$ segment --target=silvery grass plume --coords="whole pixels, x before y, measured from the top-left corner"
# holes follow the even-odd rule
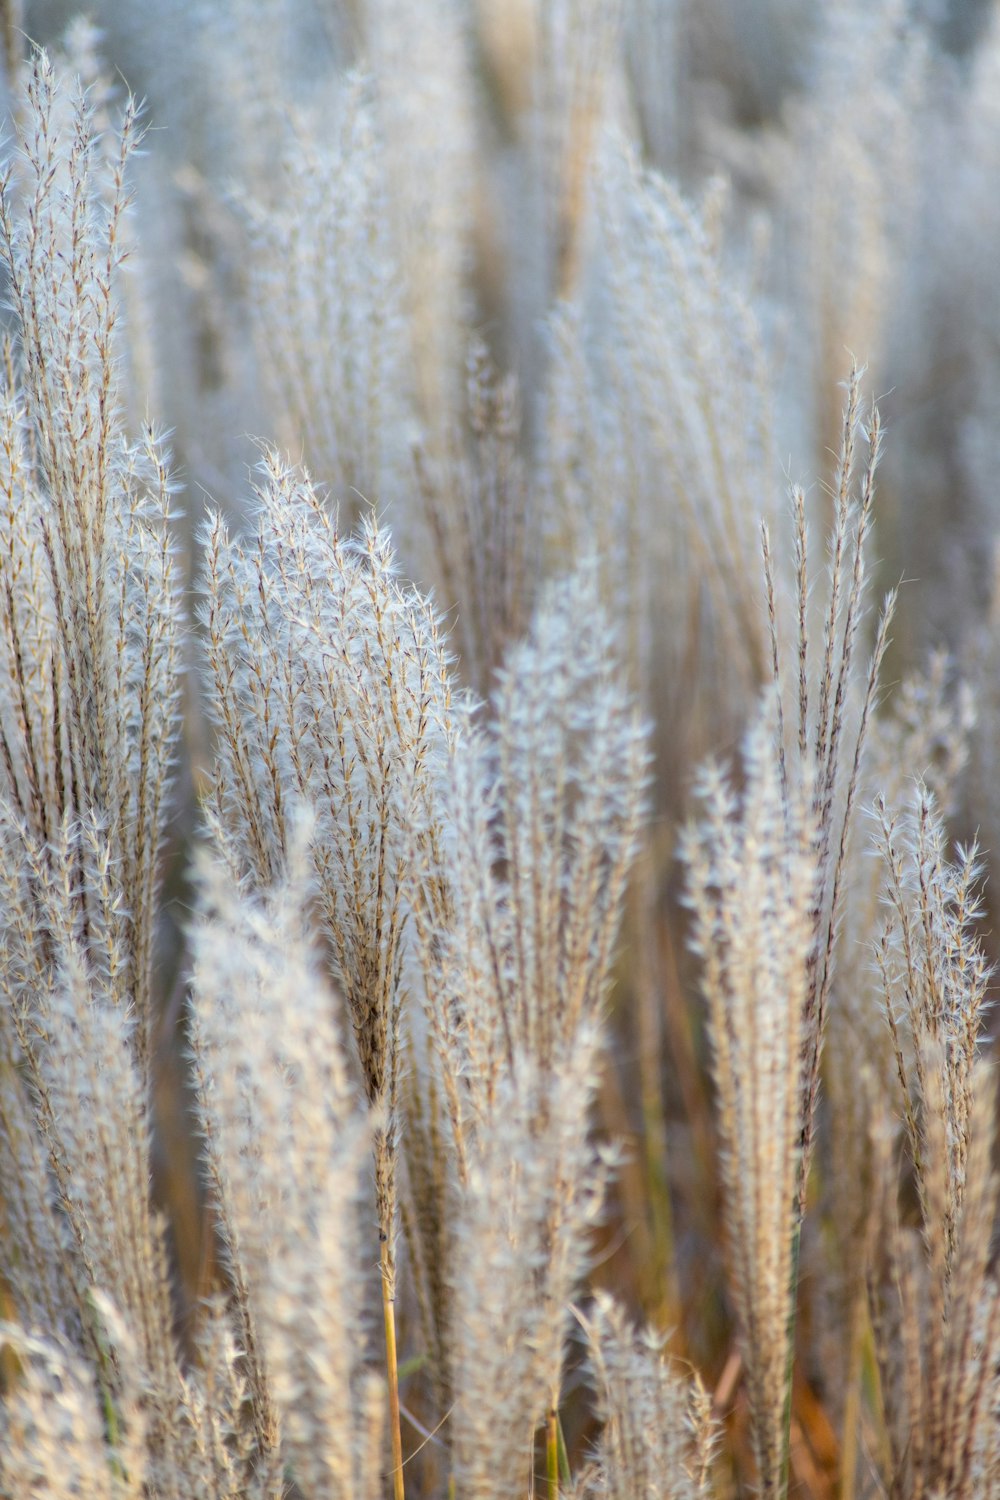
[[[217,737],[216,761],[206,812],[216,848],[238,882],[264,893],[283,875],[294,809],[303,805],[313,818],[310,846],[317,884],[316,900],[335,979],[348,1003],[369,1103],[378,1113],[373,1133],[376,1199],[391,1401],[395,1410],[395,1332],[399,1052],[408,881],[436,834],[434,788],[450,710],[447,658],[430,601],[398,580],[388,536],[368,520],[358,535],[345,540],[307,478],[268,452],[262,461],[254,533],[245,543],[231,540],[219,516],[208,521],[204,617]],[[398,1421],[394,1415],[395,1472],[401,1474]]]
[[[858,840],[846,878],[842,921],[837,935],[835,1001],[831,1006],[822,1068],[827,1122],[820,1144],[827,1293],[819,1313],[828,1330],[822,1359],[828,1408],[841,1437],[841,1462],[846,1498],[859,1475],[862,1381],[867,1323],[866,1263],[874,1190],[871,1122],[896,1086],[897,1068],[878,972],[872,961],[872,946],[884,921],[884,865],[870,839]],[[945,818],[955,811],[976,713],[969,685],[955,679],[955,665],[940,652],[898,687],[889,710],[873,721],[865,752],[859,806],[870,806],[877,788],[885,817],[894,818],[913,801],[913,774],[920,774]]]
[[[878,1460],[882,1490],[892,1500],[918,1500],[945,1495],[951,1500],[995,1500],[1000,1490],[1000,1292],[992,1265],[992,1242],[998,1204],[998,1184],[992,1161],[995,1132],[995,1077],[988,1063],[978,1062],[971,1081],[973,1103],[967,1122],[966,1184],[950,1247],[946,1237],[949,1121],[938,1074],[929,1075],[922,1167],[924,1187],[920,1229],[901,1227],[892,1131],[884,1114],[875,1126],[874,1143],[878,1197],[872,1218],[868,1276],[871,1311],[887,1439]]]
[[[426,1265],[444,1260],[443,1286],[424,1300],[440,1322],[432,1346],[450,1348],[450,1367],[442,1384],[458,1399],[449,1424],[458,1491],[477,1497],[524,1492],[537,1424],[548,1412],[553,1455],[568,1302],[587,1261],[589,1228],[599,1207],[605,1170],[587,1140],[588,1109],[594,1095],[600,1022],[624,885],[638,839],[647,763],[645,736],[613,652],[614,634],[600,604],[592,565],[546,593],[527,640],[508,653],[485,728],[461,709],[441,788],[446,841],[425,873],[425,901],[415,912],[437,1136],[423,1158],[439,1163],[435,1181],[436,1210],[423,1221]]]
[[[29,78],[19,145],[0,182],[0,246],[20,346],[4,345],[0,394],[0,763],[3,779],[0,837],[25,853],[7,864],[40,863],[68,890],[67,918],[86,950],[91,929],[97,937],[93,955],[117,1001],[132,1007],[134,1059],[147,1078],[155,894],[169,766],[177,729],[178,603],[170,526],[170,484],[161,446],[150,430],[134,445],[124,433],[117,363],[118,272],[122,259],[122,220],[127,206],[126,165],[136,137],[136,106],[129,100],[114,144],[95,135],[87,98],[60,88],[51,61],[39,53]]]
[[[408,480],[409,451],[404,429],[415,421],[415,368],[405,353],[408,330],[403,311],[403,275],[392,230],[386,152],[379,128],[375,83],[361,74],[346,76],[332,105],[324,100],[321,123],[301,108],[292,118],[278,163],[278,192],[271,173],[253,179],[235,200],[248,240],[249,314],[259,353],[259,363],[277,433],[289,451],[303,451],[312,472],[323,476],[335,495],[347,497],[352,490],[377,502],[399,492]]]
[[[288,68],[282,83],[290,98],[279,114],[291,120],[281,142],[277,171],[244,173],[234,198],[248,231],[250,283],[246,311],[254,327],[261,380],[272,391],[280,445],[303,456],[346,505],[352,492],[393,511],[393,532],[408,558],[413,527],[408,505],[410,446],[418,432],[436,453],[460,404],[463,353],[467,338],[474,130],[471,113],[470,24],[455,0],[425,0],[418,17],[400,0],[370,0],[351,16],[359,34],[359,68],[341,72],[331,62],[304,86]],[[277,111],[252,125],[260,151],[270,151]],[[296,30],[290,17],[276,21],[280,31]]]
[[[42,1335],[4,1324],[0,1328],[7,1380],[0,1437],[0,1482],[3,1494],[14,1500],[87,1495],[123,1500],[154,1495],[245,1500],[279,1492],[260,1483],[260,1475],[247,1469],[250,1446],[243,1438],[244,1385],[236,1370],[238,1355],[224,1310],[206,1305],[196,1344],[197,1367],[174,1379],[177,1402],[171,1414],[175,1435],[162,1452],[157,1438],[162,1415],[138,1346],[135,1323],[122,1317],[108,1297],[94,1289],[90,1296],[97,1354],[84,1352],[66,1336],[51,1330]]]
[[[805,768],[793,777],[782,774],[777,751],[774,700],[769,700],[746,737],[742,756],[743,790],[738,796],[717,767],[704,767],[696,790],[703,807],[702,820],[687,829],[681,852],[687,868],[686,898],[692,910],[691,944],[701,960],[717,1094],[724,1205],[732,1286],[741,1328],[761,1494],[782,1497],[787,1493],[788,1425],[793,1339],[802,1111],[802,1049],[811,960],[817,937],[814,918],[818,839],[813,790]]]
[[[476,1500],[529,1495],[535,1470],[535,1433],[544,1422],[549,1485],[558,1485],[559,1409],[564,1347],[569,1321],[569,1306],[590,1259],[590,1234],[602,1207],[608,1169],[588,1139],[589,1115],[598,1085],[599,1037],[593,1025],[581,1024],[554,1056],[555,1073],[530,1055],[519,1057],[514,1076],[504,1070],[494,1087],[494,1116],[469,1153],[466,1178],[459,1193],[448,1268],[452,1299],[450,1327],[455,1403],[450,1414],[452,1464],[457,1492]]]
[[[363,1107],[351,1082],[336,1019],[336,999],[323,979],[314,921],[317,884],[305,838],[295,831],[287,852],[287,875],[262,895],[239,889],[218,861],[203,860],[190,1017],[191,1056],[207,1181],[224,1251],[238,1321],[252,1415],[249,1459],[260,1489],[292,1480],[304,1496],[335,1495],[363,1500],[381,1494],[384,1389],[367,1368],[361,1214],[374,1119]]]
[[[865,751],[859,802],[863,807],[876,803],[875,817],[880,827],[913,809],[915,775],[944,820],[955,814],[978,712],[968,683],[956,679],[954,664],[943,653],[936,653],[923,671],[912,674],[899,686],[887,711],[873,720]],[[855,852],[845,885],[842,921],[837,936],[837,1003],[831,1010],[824,1083],[838,1097],[829,1099],[843,1125],[836,1132],[842,1138],[848,1134],[860,1155],[867,1153],[864,1126],[871,1103],[857,1088],[857,1058],[864,1057],[879,1091],[891,1086],[896,1075],[891,1036],[886,1027],[878,973],[871,963],[871,946],[884,922],[884,866],[878,845],[870,836]],[[843,1188],[856,1199],[860,1172],[848,1168]]]
[[[767,634],[747,560],[755,548],[754,523],[763,497],[775,492],[770,381],[756,319],[721,257],[717,204],[691,205],[660,173],[644,167],[626,141],[606,130],[596,150],[590,185],[595,247],[589,274],[574,298],[559,305],[550,320],[551,356],[546,392],[543,461],[553,520],[575,542],[588,538],[601,559],[608,599],[627,602],[629,664],[671,725],[661,751],[684,766],[722,733],[734,737],[768,668]],[[713,702],[694,697],[692,663],[712,664]]]
[[[141,1387],[133,1368],[123,1384],[128,1395],[110,1404],[98,1370],[70,1340],[52,1330],[45,1337],[8,1325],[0,1325],[0,1346],[7,1360],[16,1359],[19,1375],[4,1400],[4,1424],[0,1430],[0,1483],[10,1500],[28,1500],[40,1496],[99,1496],[114,1500],[142,1500],[146,1493],[145,1419],[138,1397]],[[105,1347],[107,1357],[126,1367],[135,1354],[109,1303],[99,1303],[95,1293],[95,1310],[99,1307],[103,1326],[115,1328]]]
[[[861,388],[862,371],[852,364],[844,408],[839,459],[830,496],[833,510],[826,593],[820,604],[821,631],[816,641],[811,593],[809,532],[804,491],[797,487],[792,490],[793,582],[789,598],[780,586],[766,522],[761,529],[772,675],[778,714],[776,748],[783,782],[792,785],[802,775],[811,784],[817,859],[813,914],[814,935],[802,1025],[802,1122],[797,1215],[804,1215],[819,1090],[822,1051],[833,976],[836,941],[849,869],[865,743],[876,705],[879,677],[897,597],[894,591],[885,597],[868,663],[860,657],[870,593],[870,555],[875,497],[875,476],[881,454],[881,420],[874,404],[866,418]],[[791,660],[787,657],[783,630],[789,611],[793,614]]]
[[[445,435],[444,452],[438,456],[423,443],[415,448],[414,457],[421,498],[421,526],[425,535],[417,550],[426,560],[427,573],[438,580],[436,593],[455,609],[450,638],[465,682],[485,699],[508,646],[524,633],[542,572],[542,559],[537,554],[537,508],[522,451],[522,421],[518,384],[512,375],[500,377],[481,338],[471,338],[466,363],[466,421]]]
[[[0,186],[0,243],[20,348],[6,344],[0,408],[0,927],[0,1128],[5,1164],[0,1270],[26,1331],[7,1329],[4,1338],[20,1373],[12,1380],[0,1450],[4,1494],[64,1493],[92,1483],[100,1493],[236,1496],[243,1484],[225,1437],[226,1419],[238,1413],[243,1392],[225,1329],[207,1312],[199,1362],[183,1371],[175,1347],[164,1232],[150,1206],[150,1035],[154,909],[169,765],[176,729],[178,604],[171,551],[169,485],[162,452],[150,433],[136,446],[126,439],[119,392],[116,331],[127,159],[137,130],[131,102],[113,144],[96,135],[87,97],[67,92],[47,56],[35,56],[21,115],[20,148]]]
[[[882,612],[867,668],[858,659],[869,590],[868,561],[881,433],[877,408],[863,433],[860,372],[854,367],[848,382],[840,455],[833,492],[834,517],[820,641],[813,638],[806,497],[799,488],[792,493],[794,547],[791,598],[780,588],[766,523],[761,527],[773,687],[770,708],[747,741],[745,795],[737,800],[714,769],[702,781],[709,817],[685,842],[690,900],[695,910],[694,941],[703,961],[721,1118],[728,1219],[738,1311],[744,1332],[760,1481],[768,1493],[784,1494],[787,1483],[788,1419],[799,1238],[805,1207],[836,936],[843,904],[864,749],[895,599],[890,595]],[[748,1021],[758,983],[767,987],[767,964],[791,962],[776,992],[782,1018],[763,1030]],[[768,877],[797,850],[786,891],[773,886],[773,907],[745,907],[747,883]],[[793,1079],[800,1098],[758,1118],[763,1080],[772,1077],[782,1090]],[[786,661],[783,626],[788,610],[793,619],[793,661]],[[789,1162],[796,1173],[792,1199],[784,1198]],[[813,880],[805,909],[798,879]],[[867,461],[857,464],[861,435],[867,438]],[[798,1140],[789,1148],[786,1131],[795,1120]],[[756,1199],[760,1179],[771,1184],[764,1200]],[[781,961],[766,954],[769,943],[784,955]],[[777,1278],[786,1272],[791,1280],[783,1291]],[[783,922],[789,925],[791,940],[780,935]],[[773,836],[785,820],[784,839]]]
[[[900,1227],[891,1133],[885,1118],[878,1122],[874,1140],[878,1197],[872,1219],[869,1288],[888,1439],[881,1477],[891,1500],[945,1494],[959,1498],[1000,1495],[1000,1291],[988,1267],[999,1196],[991,1159],[995,1132],[995,1085],[992,1072],[977,1056],[990,968],[974,933],[981,913],[976,850],[960,850],[954,863],[946,858],[944,829],[929,791],[919,785],[910,806],[894,817],[876,805],[887,917],[875,950],[898,1073],[906,1142],[916,1181],[920,1213],[920,1234]]]
[[[592,1381],[597,1390],[604,1428],[594,1457],[594,1470],[583,1493],[615,1500],[706,1500],[711,1494],[710,1475],[718,1433],[711,1411],[711,1398],[697,1378],[689,1378],[663,1354],[664,1337],[649,1329],[639,1334],[631,1327],[622,1308],[609,1295],[601,1293],[588,1315],[578,1314],[587,1344]]]
[[[4,1273],[23,1321],[43,1328],[56,1364],[71,1344],[89,1371],[89,1395],[107,1430],[106,1461],[129,1474],[126,1447],[142,1450],[141,1470],[151,1491],[180,1500],[204,1466],[200,1455],[219,1412],[202,1401],[202,1372],[183,1373],[173,1339],[174,1320],[163,1231],[149,1204],[150,1128],[147,1093],[133,1058],[132,1027],[124,1009],[88,971],[86,957],[72,939],[59,934],[60,964],[35,994],[34,1054],[21,1073],[4,1072],[4,1149],[19,1150],[15,1172],[5,1179]],[[31,1445],[4,1450],[4,1471],[23,1485],[37,1463],[53,1463]],[[213,1475],[218,1494],[237,1494],[220,1467]],[[100,1296],[117,1311],[114,1325],[102,1315]],[[119,1345],[117,1326],[124,1328],[131,1351],[128,1359]],[[20,1114],[18,1140],[10,1142],[10,1119]],[[237,1410],[240,1398],[230,1371],[231,1407]],[[38,1379],[57,1368],[50,1360],[38,1365]],[[27,1248],[44,1256],[37,1266],[26,1261]],[[66,1452],[68,1466],[84,1463],[82,1455]],[[26,1222],[34,1231],[29,1239],[18,1238]],[[38,1131],[47,1161],[30,1134]],[[139,1432],[128,1413],[141,1412]]]
[[[949,1271],[955,1253],[957,1226],[965,1187],[973,1098],[973,1079],[992,969],[974,933],[984,910],[978,884],[982,871],[976,846],[958,850],[954,864],[947,859],[945,830],[931,792],[919,783],[911,804],[892,816],[881,798],[875,803],[876,839],[884,870],[883,897],[889,912],[877,941],[876,959],[903,1102],[906,1131],[926,1220],[929,1216],[930,1170],[944,1190],[943,1242]],[[926,1133],[938,1128],[934,1116],[943,1113],[948,1145],[946,1160],[934,1163]]]

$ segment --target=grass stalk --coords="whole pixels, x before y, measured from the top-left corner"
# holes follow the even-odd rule
[[[392,1471],[394,1500],[404,1500],[404,1483],[395,1320],[394,1301],[391,1290],[394,1282],[391,1254],[388,1238],[383,1236],[380,1249],[383,1313],[384,1319],[393,1467]]]
[[[547,1484],[547,1500],[558,1500],[559,1492],[559,1420],[557,1407],[553,1404],[548,1413],[546,1428],[546,1462]]]
[[[790,1470],[796,1321],[797,1317],[797,1294],[801,1239],[801,1230],[804,1208],[804,1203],[796,1206],[794,1235],[793,1235],[787,1331],[787,1351],[785,1395],[782,1441],[782,1453],[777,1486],[773,1492],[777,1500],[787,1500]]]
[[[559,1470],[561,1481],[564,1487],[568,1488],[571,1483],[571,1474],[568,1453],[562,1421],[557,1412],[557,1434]]]

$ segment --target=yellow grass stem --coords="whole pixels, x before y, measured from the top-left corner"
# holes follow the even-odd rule
[[[557,1427],[558,1455],[560,1479],[564,1487],[570,1487],[571,1479],[568,1451],[566,1446],[565,1435],[561,1420],[557,1413]]]
[[[394,1500],[405,1500],[399,1395],[394,1302],[392,1291],[394,1280],[389,1242],[387,1236],[381,1239],[380,1256],[388,1386],[389,1390],[390,1424],[393,1466],[392,1472]]]
[[[546,1429],[547,1500],[558,1500],[559,1494],[559,1420],[557,1408],[553,1405],[549,1410]]]
[[[787,1356],[785,1404],[782,1451],[780,1469],[777,1476],[761,1476],[763,1487],[762,1493],[775,1495],[780,1500],[787,1500],[790,1469],[796,1321],[802,1221],[804,1214],[804,1194],[802,1202],[796,1202],[790,1285],[790,1298],[787,1327]]]

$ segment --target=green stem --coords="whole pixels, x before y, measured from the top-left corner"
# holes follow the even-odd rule
[[[546,1432],[547,1500],[559,1500],[559,1420],[557,1408],[553,1405],[548,1414]]]
[[[568,1455],[561,1418],[557,1415],[558,1458],[560,1478],[564,1486],[569,1487],[571,1478]]]

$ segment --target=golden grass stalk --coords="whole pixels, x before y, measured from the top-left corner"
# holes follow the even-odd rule
[[[394,1500],[404,1500],[404,1479],[399,1392],[398,1366],[395,1319],[394,1283],[395,1277],[389,1251],[388,1241],[383,1238],[381,1245],[381,1269],[382,1301],[385,1341],[392,1454],[392,1473]]]

